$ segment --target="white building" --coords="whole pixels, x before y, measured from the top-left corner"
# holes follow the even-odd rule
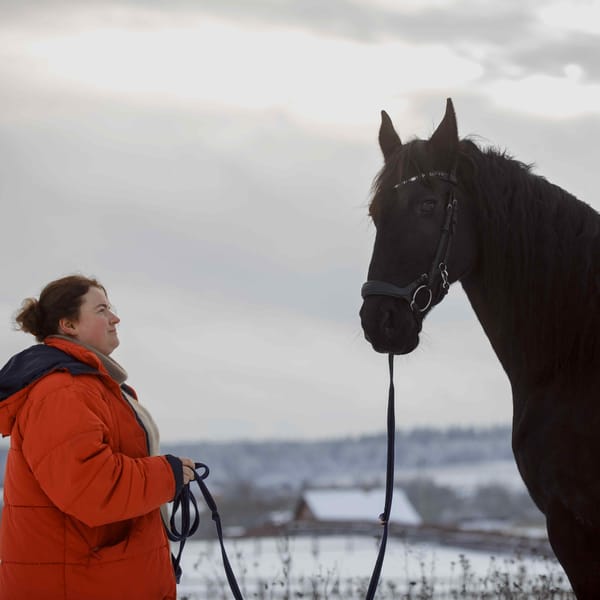
[[[385,499],[385,489],[379,488],[370,490],[354,489],[320,489],[306,490],[302,495],[294,513],[294,520],[298,522],[322,522],[333,523],[352,522],[357,523],[378,522],[379,516],[383,511]],[[422,519],[401,488],[395,488],[393,498],[390,522],[399,524],[416,526],[422,524]]]

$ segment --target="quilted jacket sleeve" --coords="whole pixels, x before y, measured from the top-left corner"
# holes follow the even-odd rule
[[[92,527],[136,517],[147,513],[173,498],[176,486],[173,468],[165,456],[133,458],[112,450],[110,443],[111,435],[109,426],[111,419],[109,409],[100,392],[74,378],[69,385],[48,394],[30,397],[27,417],[23,424],[23,449],[24,457],[43,491],[59,509]]]

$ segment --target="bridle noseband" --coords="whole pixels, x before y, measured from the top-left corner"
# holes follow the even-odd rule
[[[442,226],[434,259],[428,272],[424,273],[407,285],[403,287],[384,281],[370,280],[363,284],[361,291],[363,299],[369,296],[380,295],[404,299],[409,305],[415,317],[422,317],[425,312],[444,298],[450,286],[448,275],[448,259],[452,238],[455,232],[457,217],[457,201],[452,187],[449,193],[444,222]],[[454,173],[434,172],[423,173],[402,181],[394,186],[394,189],[427,177],[437,177],[456,187],[457,182]],[[436,286],[438,279],[442,281]],[[437,286],[437,292],[433,293]]]

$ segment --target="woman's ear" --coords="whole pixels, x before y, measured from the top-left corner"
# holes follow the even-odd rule
[[[63,335],[74,335],[76,332],[76,324],[71,319],[65,318],[59,319],[58,325],[59,333]]]

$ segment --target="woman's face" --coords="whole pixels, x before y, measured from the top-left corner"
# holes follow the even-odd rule
[[[82,298],[78,319],[75,321],[61,320],[61,332],[73,337],[77,340],[94,348],[105,355],[109,355],[119,344],[116,326],[121,321],[111,310],[106,294],[101,288],[91,287]]]

